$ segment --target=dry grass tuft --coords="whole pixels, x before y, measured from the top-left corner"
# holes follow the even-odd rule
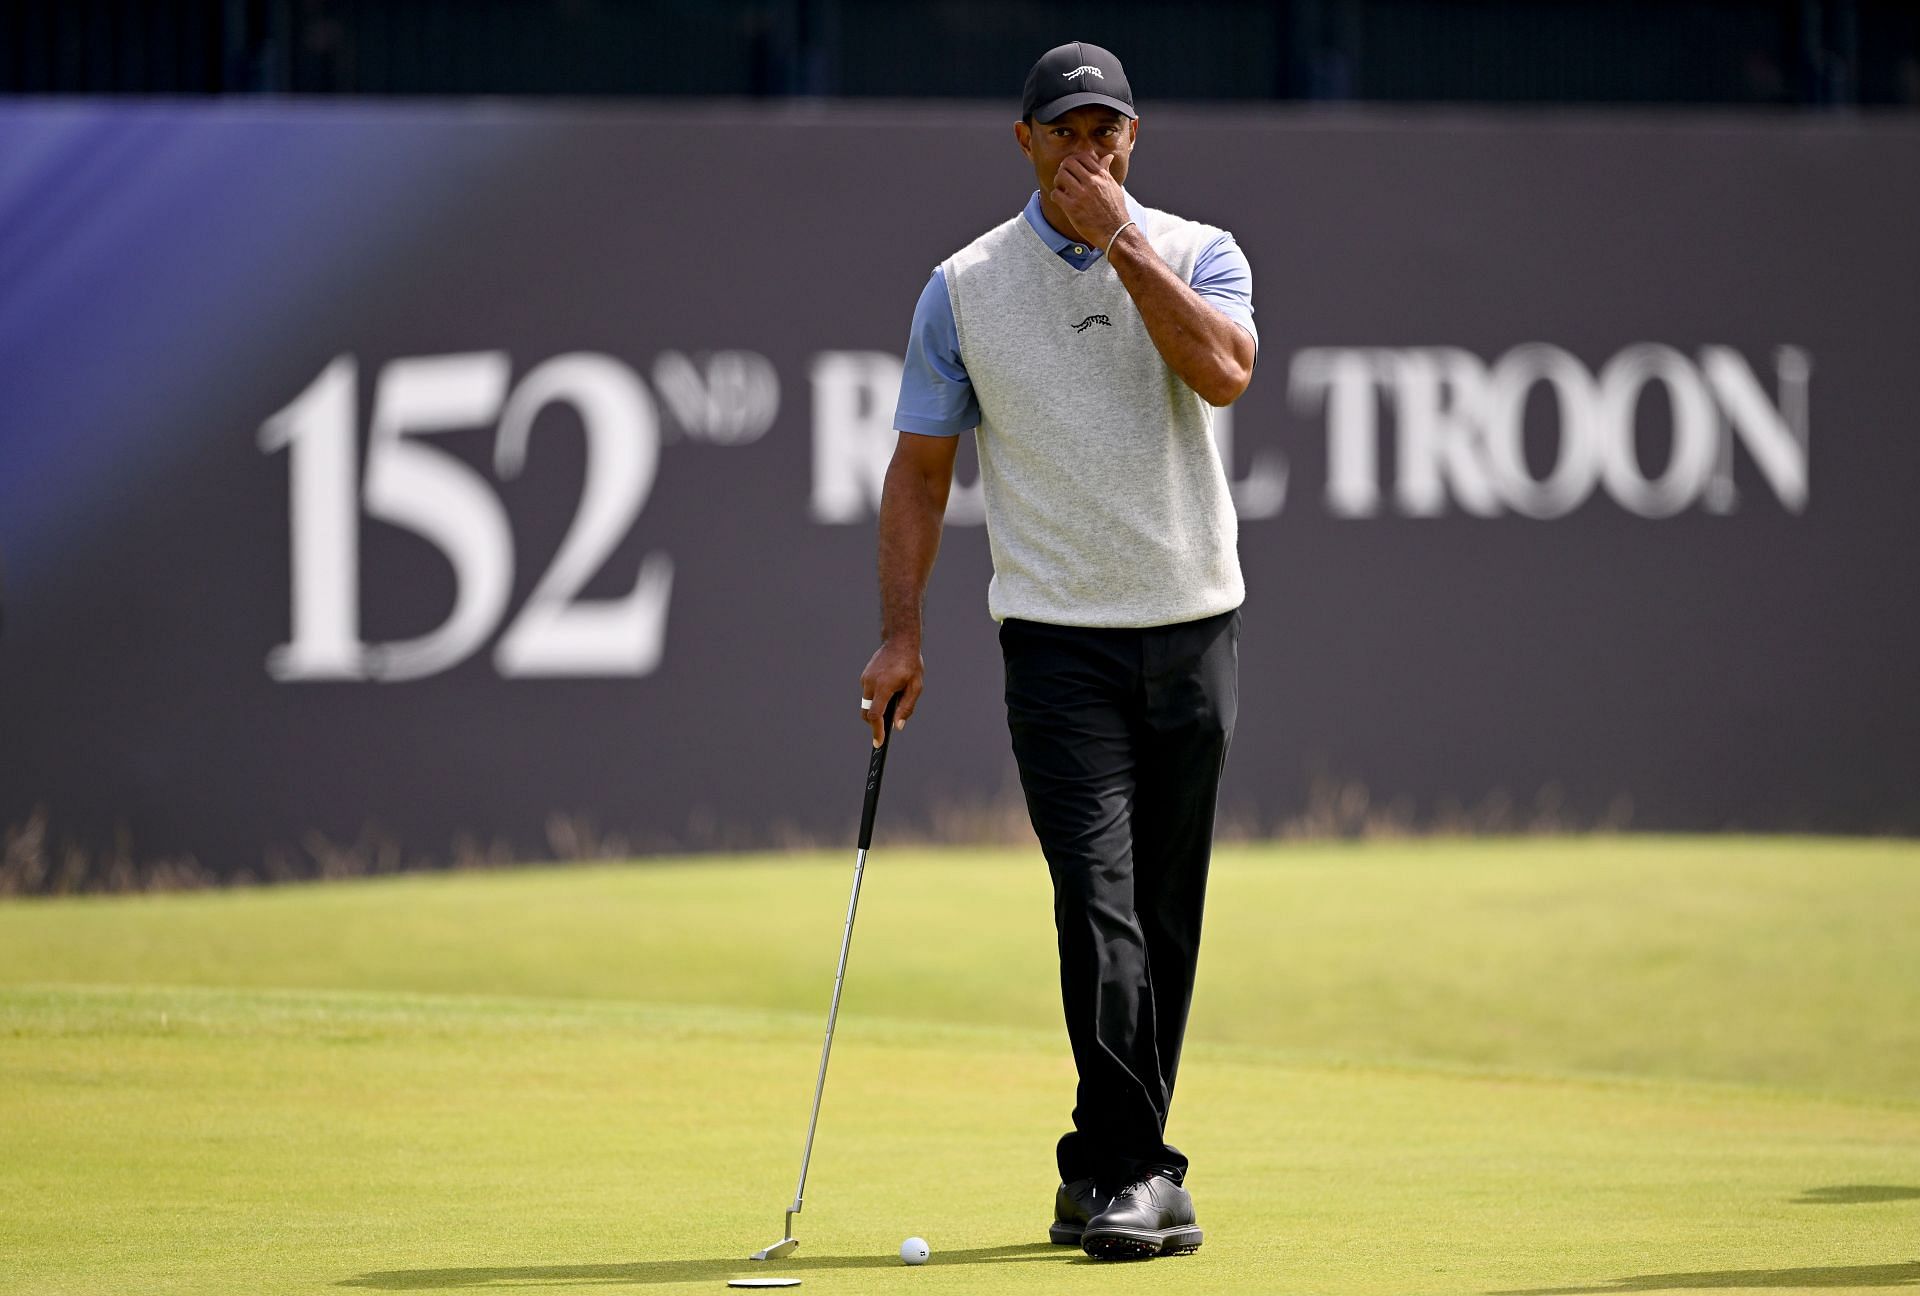
[[[124,828],[105,850],[53,838],[50,812],[42,805],[0,838],[0,897],[175,891],[214,887],[348,879],[428,871],[491,869],[551,861],[620,860],[670,854],[831,849],[852,842],[852,822],[844,833],[826,834],[785,821],[757,831],[697,808],[679,833],[604,831],[590,815],[555,811],[546,820],[542,852],[518,851],[501,836],[456,835],[441,855],[410,851],[373,828],[346,842],[309,830],[295,846],[265,850],[257,865],[220,872],[188,854],[141,858]],[[1318,773],[1309,780],[1305,804],[1296,811],[1271,819],[1245,808],[1221,807],[1215,837],[1227,842],[1354,840],[1448,837],[1619,833],[1632,826],[1632,799],[1617,795],[1600,815],[1571,813],[1563,787],[1549,782],[1523,803],[1499,788],[1470,803],[1448,798],[1423,811],[1408,798],[1379,799],[1361,781]],[[895,815],[883,828],[889,845],[1036,846],[1018,784],[1010,780],[996,795],[940,801],[916,821]]]

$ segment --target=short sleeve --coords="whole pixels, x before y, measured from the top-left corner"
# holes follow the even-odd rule
[[[955,436],[978,427],[981,411],[972,384],[961,358],[956,325],[943,271],[937,266],[917,301],[911,325],[894,425],[897,430],[926,435]]]
[[[1258,335],[1253,320],[1252,285],[1250,264],[1231,233],[1222,232],[1200,252],[1190,285],[1201,298],[1241,326],[1258,342]]]

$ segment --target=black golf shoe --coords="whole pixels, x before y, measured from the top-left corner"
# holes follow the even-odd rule
[[[1088,1255],[1098,1260],[1129,1260],[1191,1253],[1201,1246],[1204,1233],[1197,1227],[1193,1201],[1184,1188],[1162,1175],[1150,1175],[1127,1186],[1114,1196],[1106,1209],[1093,1215],[1082,1229],[1081,1244]]]
[[[1113,1199],[1110,1193],[1100,1190],[1095,1179],[1089,1177],[1063,1183],[1057,1189],[1053,1222],[1049,1230],[1050,1241],[1057,1245],[1077,1245],[1081,1243],[1083,1232],[1088,1221],[1106,1207]]]

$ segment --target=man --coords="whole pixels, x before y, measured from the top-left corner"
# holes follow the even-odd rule
[[[1124,71],[1112,53],[1083,41],[1051,49],[1029,72],[1015,138],[1040,183],[1027,208],[937,267],[915,310],[878,531],[883,641],[862,673],[862,715],[879,744],[887,699],[901,693],[896,728],[912,715],[923,688],[922,612],[961,432],[976,429],[992,558],[989,611],[1001,624],[1009,727],[1026,801],[1053,878],[1064,1010],[1079,1079],[1072,1130],[1060,1140],[1053,1240],[1107,1260],[1189,1252],[1203,1241],[1184,1182],[1188,1159],[1163,1139],[1194,977],[1216,795],[1237,707],[1237,644],[1242,586],[1228,484],[1211,435],[1211,413],[1246,390],[1256,354],[1247,262],[1227,233],[1137,204],[1124,190],[1139,124]]]

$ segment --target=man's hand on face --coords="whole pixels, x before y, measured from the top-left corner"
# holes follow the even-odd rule
[[[1104,250],[1118,229],[1129,219],[1124,192],[1112,171],[1117,159],[1111,155],[1076,153],[1063,160],[1055,173],[1053,195],[1055,202],[1082,236]]]

